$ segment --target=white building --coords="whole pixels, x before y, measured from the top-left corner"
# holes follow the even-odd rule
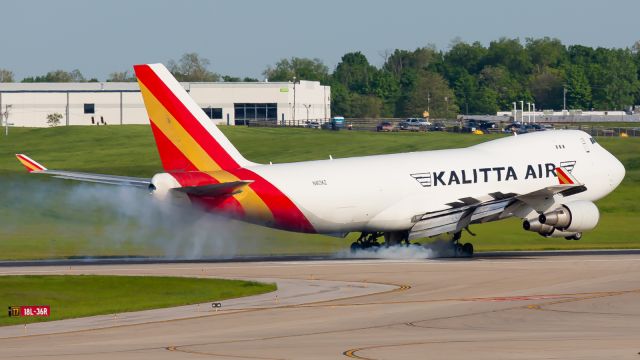
[[[47,127],[46,116],[57,112],[62,115],[61,125],[85,125],[148,124],[147,115],[137,83],[103,82],[105,83],[0,83],[0,113],[7,115],[9,124],[13,126],[30,127]],[[244,125],[251,123],[272,123],[292,125],[303,123],[307,120],[325,120],[330,118],[330,86],[322,86],[319,82],[302,80],[295,84],[283,82],[213,83],[181,83],[194,99],[217,124]]]

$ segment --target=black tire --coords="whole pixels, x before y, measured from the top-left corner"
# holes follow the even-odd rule
[[[473,256],[474,250],[473,245],[470,243],[466,243],[462,246],[462,250],[464,254],[464,256],[471,257]]]
[[[571,236],[565,237],[566,240],[580,240],[582,237],[582,233],[577,233]]]
[[[458,257],[464,257],[465,255],[463,248],[464,247],[460,244],[455,244],[455,256]]]
[[[350,248],[351,252],[355,252],[362,249],[363,248],[362,245],[356,242],[355,242],[351,244]]]

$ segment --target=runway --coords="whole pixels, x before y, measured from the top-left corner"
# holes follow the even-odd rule
[[[487,257],[468,260],[286,260],[275,262],[182,263],[24,266],[0,267],[0,274],[99,274],[204,276],[279,281],[287,284],[277,302],[273,294],[256,299],[242,299],[219,310],[208,309],[197,315],[173,319],[171,314],[161,319],[153,316],[97,328],[93,325],[72,329],[63,322],[49,323],[48,334],[15,334],[9,334],[7,328],[0,328],[0,358],[79,359],[141,359],[146,358],[169,359],[334,359],[338,358],[375,359],[606,359],[639,359],[640,345],[640,253],[546,256],[542,254],[517,257]]]

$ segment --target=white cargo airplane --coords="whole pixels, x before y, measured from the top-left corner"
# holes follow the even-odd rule
[[[450,233],[457,256],[471,256],[473,245],[459,243],[462,230],[473,224],[499,220],[515,216],[524,220],[524,229],[546,236],[580,239],[582,232],[595,228],[599,218],[599,211],[593,202],[612,192],[624,178],[625,170],[622,164],[586,133],[572,130],[547,131],[498,139],[467,148],[265,165],[253,163],[242,156],[161,63],[134,66],[164,170],[149,179],[49,170],[21,153],[16,156],[33,173],[48,174],[61,178],[149,188],[155,196],[187,199],[209,211],[265,226],[297,232],[345,235],[350,232],[362,233],[352,248],[378,246],[377,238],[384,237],[386,245],[398,245],[414,239]]]

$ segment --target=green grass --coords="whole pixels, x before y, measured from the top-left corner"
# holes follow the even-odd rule
[[[166,249],[151,240],[158,234],[151,232],[140,233],[138,224],[133,222],[113,232],[113,214],[95,204],[91,206],[68,202],[68,197],[79,184],[73,182],[47,179],[27,174],[12,154],[23,151],[49,168],[148,177],[162,170],[149,126],[110,126],[106,127],[63,127],[48,129],[12,129],[8,138],[0,137],[0,176],[6,185],[0,191],[0,259],[15,259],[64,258],[82,256],[166,256]],[[263,163],[274,163],[345,157],[437,149],[468,146],[502,136],[440,133],[383,133],[348,131],[331,132],[312,129],[221,127],[223,131],[248,159]],[[472,240],[477,250],[514,250],[612,248],[640,248],[640,205],[637,201],[640,196],[640,138],[600,138],[599,142],[623,162],[627,170],[626,178],[616,191],[597,203],[602,213],[600,225],[580,241],[567,241],[563,239],[546,239],[521,229],[521,223],[516,219],[474,226],[472,230],[479,235],[475,238],[465,235],[464,240]],[[347,248],[353,237],[341,239],[318,235],[297,234],[247,225],[240,231],[229,235],[234,243],[233,255],[262,254],[329,253]],[[218,254],[219,248],[204,248],[199,255],[212,256]],[[51,191],[41,190],[50,186]],[[25,187],[30,184],[43,185]]]
[[[50,318],[38,317],[9,317],[5,310],[0,317],[0,326],[82,317],[105,314],[111,314],[216,301],[265,293],[276,290],[276,285],[248,281],[194,278],[167,277],[69,275],[53,276],[0,276],[0,298],[3,306],[40,305],[48,305],[52,308]]]

